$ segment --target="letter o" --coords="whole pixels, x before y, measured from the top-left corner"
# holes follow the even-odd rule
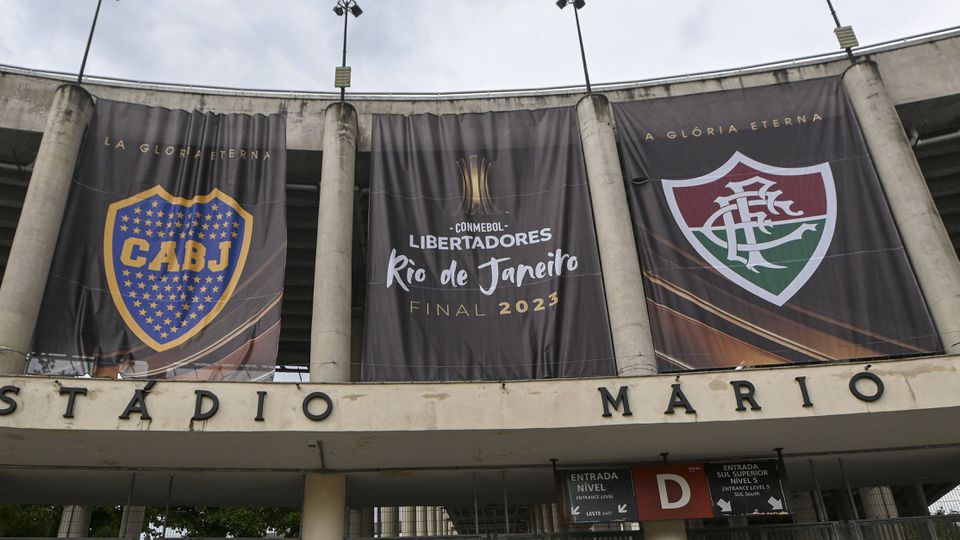
[[[307,395],[303,400],[302,409],[305,416],[312,421],[321,421],[329,417],[333,410],[333,404],[331,398],[326,394],[322,392],[314,392]],[[316,399],[320,399],[324,401],[326,405],[325,410],[319,414],[312,413],[310,410],[310,403]]]
[[[849,380],[849,391],[858,399],[865,402],[870,402],[877,401],[884,394],[884,385],[880,377],[873,373],[865,371],[856,374]],[[858,389],[857,384],[864,379],[872,381],[876,386],[876,392],[871,395],[864,394]]]

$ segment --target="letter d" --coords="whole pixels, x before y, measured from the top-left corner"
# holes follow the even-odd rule
[[[664,510],[681,508],[685,506],[690,502],[691,496],[690,486],[686,480],[681,476],[673,474],[657,474],[656,477],[661,506]],[[666,481],[672,481],[679,485],[681,489],[681,497],[676,501],[670,502],[668,496],[666,486]]]

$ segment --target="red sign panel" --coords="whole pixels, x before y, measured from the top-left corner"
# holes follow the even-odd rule
[[[713,517],[712,503],[703,465],[699,463],[687,463],[639,467],[632,469],[633,478],[639,521],[659,520],[676,520],[706,518]]]

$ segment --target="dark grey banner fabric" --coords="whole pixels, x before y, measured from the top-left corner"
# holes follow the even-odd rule
[[[278,115],[262,116],[206,114],[100,100],[83,144],[42,306],[28,368],[29,373],[216,380],[269,378],[275,368],[286,246],[285,193],[286,159],[284,118]]]
[[[563,109],[456,115],[375,115],[373,126],[368,277],[362,377],[366,381],[530,379],[611,375],[615,370],[586,175],[574,109]]]
[[[663,369],[682,369],[916,355],[939,352],[940,344],[839,77],[613,105],[642,266],[656,347]]]

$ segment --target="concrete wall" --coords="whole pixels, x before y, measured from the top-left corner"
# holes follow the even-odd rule
[[[144,382],[26,377],[0,377],[6,400],[0,402],[0,454],[5,465],[104,467],[234,468],[338,471],[544,464],[554,457],[562,463],[623,463],[659,460],[660,452],[669,452],[673,460],[770,455],[776,446],[794,454],[957,445],[954,426],[960,425],[960,407],[955,394],[960,385],[960,356],[921,359],[600,379],[489,383],[389,384],[285,384],[158,382],[145,398],[151,421],[134,412],[128,420],[119,418]],[[881,398],[871,402],[856,398],[848,387],[852,376],[866,371],[879,377],[885,386]],[[312,392],[325,392],[334,407],[327,419],[312,421],[302,413],[303,399]],[[220,399],[219,413],[207,421],[193,420],[196,389],[212,390]],[[738,410],[732,381],[751,381],[761,410]],[[605,418],[601,386],[615,396],[623,386],[632,414],[626,417],[622,406]],[[862,469],[850,462],[847,473],[858,479],[913,474],[907,462],[898,471]],[[678,384],[697,412],[691,414],[678,407],[673,414],[665,413],[673,384]],[[77,396],[72,418],[64,418],[69,400],[64,387],[84,387],[88,394]],[[959,449],[952,447],[951,460],[939,473],[960,477]],[[257,391],[267,391],[264,421],[255,420]],[[796,377],[804,377],[813,406],[805,407]],[[865,379],[857,386],[863,394],[874,395],[877,386]],[[315,415],[327,409],[320,398],[311,403]],[[912,464],[930,472],[932,460]],[[10,414],[10,400],[18,403]]]

